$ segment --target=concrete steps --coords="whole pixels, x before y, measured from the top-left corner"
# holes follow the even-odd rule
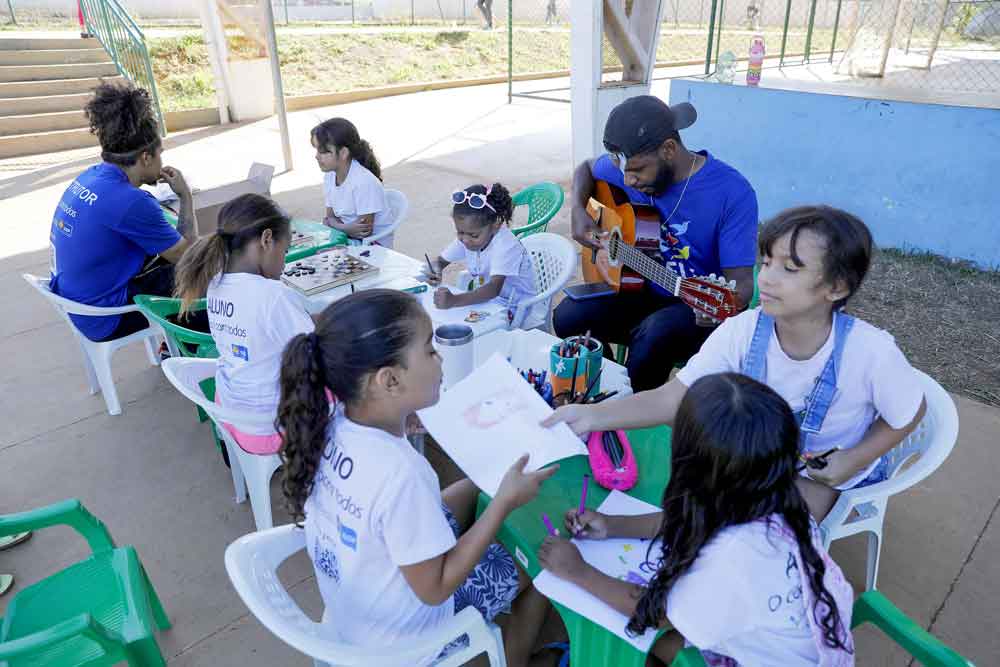
[[[96,138],[86,128],[22,134],[9,136],[0,136],[0,159],[60,151],[98,145]]]
[[[9,98],[0,97],[0,117],[26,114],[81,110],[89,99],[91,94],[89,89],[85,92],[36,96],[13,97]]]
[[[40,97],[84,93],[89,94],[102,80],[109,81],[121,79],[120,75],[111,77],[87,77],[72,79],[62,79],[12,82],[0,82],[0,99],[9,99],[27,97]]]
[[[93,90],[101,81],[121,78],[111,58],[96,39],[64,39],[0,38],[0,158],[5,158],[58,151],[96,145],[96,138],[90,133],[87,120],[83,110]]]
[[[0,65],[0,82],[10,82],[33,81],[74,78],[110,76],[118,73],[117,69],[113,62],[105,63],[61,64],[37,65]]]
[[[102,47],[93,49],[57,49],[35,50],[0,50],[0,66],[31,65],[82,64],[89,63],[106,63],[112,61]]]

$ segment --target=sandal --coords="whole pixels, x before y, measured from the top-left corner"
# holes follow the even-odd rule
[[[31,535],[31,531],[26,531],[24,532],[0,537],[0,550],[8,549],[29,539]]]
[[[14,580],[13,575],[7,574],[0,574],[0,597],[4,594],[13,586]]]

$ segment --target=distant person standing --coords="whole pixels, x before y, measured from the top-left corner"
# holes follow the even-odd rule
[[[477,0],[477,7],[483,14],[485,21],[484,29],[489,30],[493,29],[493,23],[492,10],[493,0]]]
[[[547,26],[558,22],[557,13],[556,0],[548,0],[545,23],[546,22]]]

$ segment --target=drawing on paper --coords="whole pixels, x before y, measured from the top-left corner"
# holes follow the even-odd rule
[[[517,413],[523,412],[529,407],[519,397],[511,395],[515,392],[511,389],[504,389],[481,400],[466,409],[463,413],[463,418],[468,426],[479,429],[489,429]]]

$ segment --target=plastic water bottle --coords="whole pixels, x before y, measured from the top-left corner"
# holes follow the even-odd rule
[[[749,62],[746,77],[746,84],[749,86],[756,86],[760,83],[762,69],[765,56],[765,45],[763,35],[755,35],[752,39],[749,51]]]

